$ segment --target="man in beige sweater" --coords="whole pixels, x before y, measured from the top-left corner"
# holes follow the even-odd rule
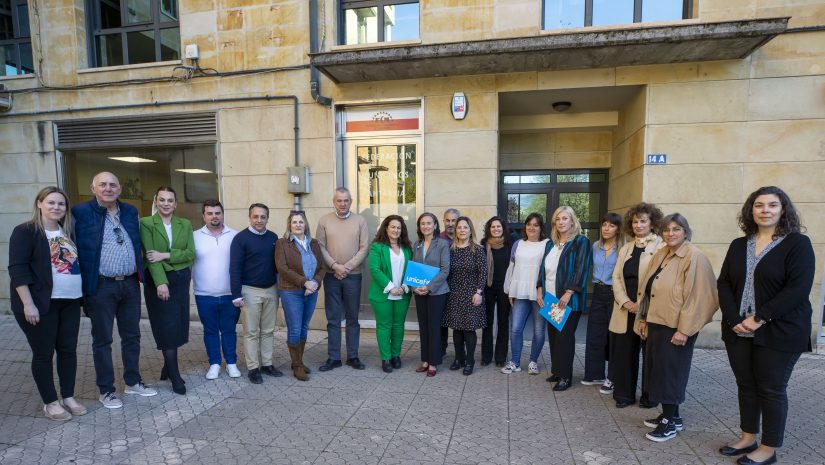
[[[341,320],[346,318],[346,335],[347,355],[346,364],[361,371],[365,367],[358,357],[360,330],[358,315],[360,304],[361,282],[361,273],[360,266],[367,255],[369,242],[367,223],[363,217],[351,211],[352,199],[350,191],[344,187],[340,187],[335,190],[333,198],[334,211],[320,218],[316,231],[316,238],[320,243],[325,262],[328,270],[324,278],[325,299],[328,339],[328,358],[324,364],[319,367],[319,371],[328,371],[341,366]]]

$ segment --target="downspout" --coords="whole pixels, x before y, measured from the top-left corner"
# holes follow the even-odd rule
[[[309,5],[310,54],[318,53],[318,0],[310,0]],[[328,107],[332,105],[332,99],[324,96],[320,95],[320,74],[318,70],[315,66],[310,65],[310,89],[312,98],[318,103]]]

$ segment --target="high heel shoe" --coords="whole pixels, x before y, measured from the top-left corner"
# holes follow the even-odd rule
[[[160,375],[160,380],[163,381],[167,380],[169,379],[167,366],[165,364],[162,368]]]

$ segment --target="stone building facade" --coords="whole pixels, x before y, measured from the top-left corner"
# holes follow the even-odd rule
[[[8,309],[7,247],[12,227],[30,217],[34,193],[55,182],[68,190],[74,201],[88,200],[91,175],[103,169],[115,171],[125,186],[124,197],[147,213],[155,187],[168,183],[184,194],[179,211],[199,226],[199,201],[216,195],[225,204],[228,225],[244,228],[248,204],[261,201],[272,208],[270,229],[282,234],[287,212],[296,207],[305,210],[312,226],[329,208],[333,189],[342,183],[353,189],[356,208],[374,225],[387,214],[400,213],[411,221],[422,212],[458,208],[480,225],[496,213],[516,226],[529,211],[550,212],[560,203],[574,204],[592,235],[604,211],[622,211],[641,199],[684,214],[695,229],[694,239],[718,270],[729,242],[739,234],[735,216],[749,191],[769,183],[784,188],[798,205],[817,252],[816,282],[813,291],[815,339],[821,331],[823,250],[825,232],[825,0],[692,0],[658,3],[672,8],[654,11],[641,0],[616,2],[549,0],[161,0],[15,0],[0,3],[10,33],[0,39],[7,66],[0,80],[0,307]],[[308,166],[310,192],[296,198],[288,192],[288,166]],[[700,343],[716,344],[719,325],[708,325]],[[186,46],[197,45],[198,61],[185,58]],[[569,109],[559,112],[552,104],[569,102]],[[315,325],[323,324],[323,312],[316,312]],[[467,111],[457,120],[451,109]],[[362,318],[373,318],[365,305]]]

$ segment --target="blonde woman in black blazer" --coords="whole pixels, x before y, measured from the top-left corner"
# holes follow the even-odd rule
[[[76,353],[80,316],[79,299],[82,295],[82,284],[76,246],[70,237],[72,224],[67,194],[56,187],[48,187],[41,190],[36,197],[32,219],[14,228],[9,245],[9,265],[11,309],[18,324],[25,334],[33,353],[31,365],[32,374],[44,404],[43,409],[46,417],[55,420],[69,420],[74,415],[84,415],[87,409],[74,399],[76,368]],[[54,385],[52,362],[55,352],[62,400],[60,402]]]

